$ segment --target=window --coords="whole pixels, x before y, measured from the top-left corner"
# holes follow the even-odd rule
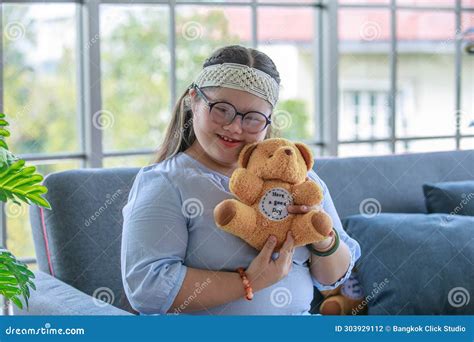
[[[389,1],[374,1],[340,0],[339,15],[339,49],[340,53],[339,72],[339,115],[338,126],[339,156],[389,152],[398,153],[449,150],[466,147],[474,133],[473,113],[474,107],[472,75],[474,71],[474,56],[466,53],[464,47],[470,39],[465,33],[474,27],[472,12],[463,7],[460,13],[455,11],[456,0],[437,1],[397,0],[394,9]],[[472,1],[463,1],[462,6],[472,6]],[[458,87],[456,80],[460,77],[461,82]]]
[[[61,170],[80,168],[79,160],[55,159],[56,155],[69,154],[73,156],[81,151],[81,126],[77,108],[78,95],[77,90],[77,48],[76,44],[77,4],[5,4],[2,9],[3,21],[3,72],[4,106],[3,110],[7,115],[12,135],[9,139],[9,147],[16,155],[26,155],[28,159],[47,154],[51,156],[49,160],[39,162],[31,161],[37,168],[40,173],[45,174]],[[28,258],[34,256],[34,250],[29,223],[27,206],[8,203],[5,207],[7,230],[7,237],[2,237],[1,241],[19,258]]]
[[[76,109],[78,96],[76,85],[76,4],[5,4],[3,8],[3,56],[4,111],[8,116],[12,134],[9,147],[17,154],[76,152],[80,150],[80,126]]]
[[[169,10],[167,6],[161,5],[144,6],[140,5],[100,5],[100,12],[102,91],[103,96],[102,125],[104,152],[122,151],[155,148],[161,140],[169,117],[171,102],[169,89],[170,85],[170,53],[168,45],[169,41]]]
[[[317,111],[315,104],[315,94],[317,90],[315,79],[315,60],[314,45],[315,39],[314,32],[316,12],[310,8],[295,8],[261,7],[256,15],[259,19],[258,31],[258,48],[270,56],[277,66],[282,81],[279,104],[274,112],[272,125],[278,130],[283,137],[304,141],[315,140],[316,126],[315,117],[312,113]]]

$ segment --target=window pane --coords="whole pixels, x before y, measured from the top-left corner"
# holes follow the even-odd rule
[[[465,7],[474,7],[474,0],[462,0],[462,5]]]
[[[230,2],[237,2],[242,3],[249,2],[252,0],[193,0],[196,2],[213,2],[217,3]],[[177,3],[186,1],[190,1],[188,0],[176,0]]]
[[[124,157],[110,157],[104,158],[104,167],[108,168],[111,167],[141,167],[152,164],[155,156],[126,156]]]
[[[8,202],[5,207],[7,227],[7,247],[17,258],[34,257],[35,253],[32,236],[31,228],[29,218],[29,208],[26,204],[22,204],[21,206]],[[30,162],[27,164],[36,166],[39,173],[45,176],[50,173],[80,168],[80,161],[70,161],[57,164],[37,164]]]
[[[340,52],[339,71],[340,76],[339,89],[339,140],[347,140],[381,138],[388,138],[391,132],[389,99],[390,89],[390,61],[389,57],[390,45],[390,18],[388,10],[351,10],[339,10],[339,48]]]
[[[266,7],[258,9],[258,49],[267,54],[275,63],[280,75],[281,83],[279,102],[274,112],[272,126],[279,130],[282,137],[293,139],[315,139],[315,115],[318,111],[315,107],[314,96],[316,85],[314,71],[315,60],[314,51],[314,10],[309,8],[287,8]]]
[[[102,125],[104,138],[104,149],[108,151],[156,147],[161,140],[165,129],[170,117],[170,95],[169,82],[170,56],[168,46],[168,28],[169,12],[166,6],[134,6],[101,5],[101,53],[103,101],[102,122],[107,123]]]
[[[397,0],[397,5],[404,6],[418,6],[443,7],[454,7],[455,5],[456,0]]]
[[[455,133],[455,70],[454,47],[455,27],[454,14],[449,12],[402,11],[400,10],[397,20],[398,29],[397,34],[399,55],[398,62],[398,91],[403,95],[403,99],[399,99],[401,112],[397,119],[397,135],[402,137],[411,136],[422,136],[451,135]]]
[[[79,118],[77,114],[76,67],[76,4],[37,4],[31,5],[3,4],[3,8],[4,98],[4,111],[7,115],[12,135],[8,143],[15,154],[50,152],[75,152],[80,150],[79,135]]]
[[[316,158],[322,158],[323,156],[324,151],[322,147],[321,146],[309,145],[308,145],[310,148],[313,154],[313,157]],[[317,159],[316,162],[317,164]]]
[[[27,265],[29,270],[33,272],[37,271],[38,270],[38,266],[37,263],[32,263],[34,264],[29,264]]]
[[[343,5],[344,4],[389,4],[390,2],[390,0],[339,0],[339,4]]]
[[[396,142],[396,153],[422,152],[443,151],[448,151],[456,149],[456,144],[454,139],[431,139],[429,140],[403,141]]]
[[[355,144],[339,144],[338,153],[339,157],[366,156],[379,155],[386,155],[391,154],[391,149],[389,143],[359,143]]]
[[[465,149],[463,150],[469,149],[473,149],[474,151],[474,138],[463,138],[465,139],[461,139],[461,149]]]
[[[219,47],[232,44],[250,45],[251,39],[251,13],[249,8],[233,7],[208,7],[180,5],[176,10],[176,38],[177,44],[176,48],[177,66],[177,97],[181,96],[184,91],[195,79],[202,68],[203,61],[211,55],[211,53]]]
[[[462,32],[466,32],[470,29],[473,30],[472,33],[464,35],[463,51],[462,56],[462,90],[461,121],[461,133],[470,135],[474,134],[474,58],[474,54],[468,54],[465,49],[469,46],[474,46],[474,12],[465,12],[462,17]]]
[[[302,4],[300,3],[307,4],[318,4],[322,2],[319,0],[257,0],[258,2],[265,3],[289,3]]]

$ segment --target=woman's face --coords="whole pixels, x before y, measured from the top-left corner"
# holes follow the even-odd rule
[[[195,89],[191,89],[189,93],[191,97],[191,105],[193,113],[193,126],[197,141],[200,145],[201,149],[214,161],[224,166],[233,167],[237,161],[239,153],[245,144],[258,141],[262,141],[265,137],[268,126],[261,132],[254,134],[247,133],[241,129],[241,117],[237,116],[230,124],[223,126],[212,121],[209,114],[209,107],[206,103],[197,93]],[[250,111],[257,111],[263,113],[268,117],[271,113],[272,107],[268,102],[254,95],[244,91],[220,87],[214,87],[212,88],[202,88],[203,92],[210,102],[215,102],[222,101],[230,103],[241,113],[246,113]],[[235,143],[229,143],[221,137],[226,137],[238,141]]]

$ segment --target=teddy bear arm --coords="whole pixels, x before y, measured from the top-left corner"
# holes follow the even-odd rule
[[[307,205],[312,206],[321,203],[323,197],[321,188],[313,181],[308,180],[304,182],[296,185],[295,185],[293,189],[293,200],[295,205]]]
[[[240,168],[236,169],[232,175],[230,182],[230,188],[231,192],[235,194],[241,201],[249,205],[254,204],[258,197],[263,187],[263,180],[246,169]]]

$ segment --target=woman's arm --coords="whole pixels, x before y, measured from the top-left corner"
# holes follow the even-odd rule
[[[339,246],[335,252],[329,256],[322,257],[311,254],[311,263],[310,270],[314,278],[324,285],[329,285],[333,284],[343,277],[347,272],[351,262],[351,254],[347,244],[341,240]],[[326,250],[331,244],[333,238],[329,238],[318,243],[313,243],[312,246],[317,250]]]
[[[183,313],[202,310],[221,305],[244,297],[245,293],[243,284],[239,274],[236,272],[220,272],[199,269],[188,267],[186,275],[182,285],[173,303],[167,313]],[[259,290],[254,283],[252,284],[253,292]]]
[[[336,229],[340,237],[340,244],[336,251],[330,256],[322,257],[311,254],[310,260],[311,262],[310,271],[313,278],[314,285],[320,290],[332,290],[349,277],[355,262],[359,258],[361,253],[359,244],[347,234],[344,230],[328,189],[325,183],[311,170],[308,175],[312,180],[320,184],[323,191],[323,201],[322,206],[324,210],[331,218],[333,222],[333,228]],[[328,248],[332,241],[332,237],[311,245],[317,250],[323,251]],[[310,208],[303,206],[289,206],[288,209],[290,213],[304,213],[316,208]]]

